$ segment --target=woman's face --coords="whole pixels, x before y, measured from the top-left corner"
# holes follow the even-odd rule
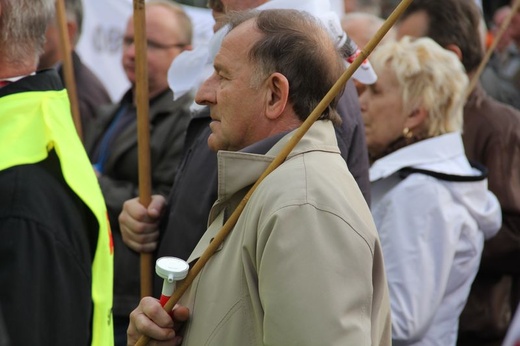
[[[402,93],[394,74],[387,67],[376,72],[378,76],[378,80],[375,84],[368,86],[360,96],[360,103],[368,150],[371,156],[379,156],[389,145],[403,134],[406,118],[403,111]]]

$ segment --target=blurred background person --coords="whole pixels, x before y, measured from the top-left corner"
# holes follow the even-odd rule
[[[359,48],[364,48],[369,41],[373,38],[384,22],[384,19],[372,14],[364,12],[351,12],[344,15],[341,20],[342,27],[352,40],[357,44]],[[380,43],[381,44],[390,40],[395,40],[396,33],[394,28],[392,27],[383,38]]]
[[[120,58],[123,51],[122,38],[126,28],[126,20],[132,15],[133,5],[133,0],[89,0],[84,2],[84,22],[82,35],[76,48],[83,61],[98,77],[106,87],[113,101],[120,100],[122,96],[130,86],[130,84],[120,63]],[[207,0],[167,0],[180,4],[191,19],[193,28],[193,36],[192,43],[193,47],[206,44],[212,36],[214,21],[210,11],[207,7]]]
[[[485,169],[472,167],[465,155],[461,135],[464,91],[469,83],[463,67],[454,53],[445,50],[429,38],[412,40],[407,36],[396,42],[391,42],[381,46],[372,54],[372,62],[379,80],[366,89],[360,98],[369,152],[371,160],[370,177],[372,184],[372,213],[381,239],[390,293],[393,345],[429,345],[452,346],[456,344],[458,319],[466,301],[472,283],[478,269],[484,241],[495,235],[501,224],[500,207],[496,198],[488,189]]]
[[[497,36],[498,32],[504,21],[510,14],[512,10],[510,6],[506,5],[497,9],[493,14],[492,22],[491,22],[489,30],[493,38]],[[511,41],[511,33],[510,35],[511,25],[505,31],[496,46],[496,50],[500,53],[504,52],[506,48],[510,45]]]
[[[514,22],[511,22],[502,35],[495,48],[480,77],[481,84],[490,96],[499,101],[520,109],[520,82],[515,85],[515,75],[520,69],[520,56],[519,51],[511,36],[514,26]],[[504,21],[511,11],[511,6],[505,6],[497,9],[493,15],[493,20],[489,25],[489,31],[485,26],[483,15],[482,20],[483,31],[481,35],[487,35],[484,41],[486,42],[485,49],[489,49],[494,40],[498,39],[497,35]],[[519,72],[518,78],[520,78]]]
[[[344,15],[341,20],[341,24],[343,29],[356,44],[361,49],[363,49],[369,41],[373,38],[384,22],[383,19],[373,14],[364,12],[351,12]],[[380,44],[389,41],[395,40],[396,32],[394,28],[392,27],[381,40]],[[356,80],[354,80],[358,94],[361,95],[366,85]],[[377,49],[376,45],[375,49]]]
[[[509,76],[516,88],[520,90],[520,11],[517,11],[513,17],[510,25],[509,34],[511,37],[514,51],[513,55],[512,60],[514,59],[515,63],[511,62],[511,69],[507,72]],[[511,0],[511,7],[515,0]]]
[[[87,129],[85,145],[98,176],[99,183],[103,192],[114,237],[115,254],[114,265],[114,316],[116,341],[116,345],[126,345],[126,329],[128,325],[128,315],[139,302],[140,295],[139,266],[139,254],[129,249],[122,241],[118,218],[125,201],[139,195],[137,122],[135,102],[136,68],[133,17],[129,18],[124,37],[122,63],[128,79],[132,86],[118,103],[101,107],[96,120],[91,129]],[[168,0],[151,0],[146,3],[146,27],[149,110],[151,175],[152,193],[168,196],[178,166],[181,159],[186,130],[190,117],[189,105],[194,101],[190,94],[186,94],[175,101],[167,81],[167,71],[172,61],[184,50],[191,49],[192,29],[190,19],[180,6]]]
[[[512,104],[518,109],[520,109],[520,13],[517,11],[513,16],[509,26],[504,34],[502,39],[497,46],[497,50],[496,54],[497,58],[493,67],[498,74],[500,78],[504,79],[512,84],[515,89],[516,87],[517,94],[516,103]],[[492,32],[496,34],[497,29],[501,26],[506,16],[510,14],[514,1],[512,0],[510,6],[505,6],[498,9],[493,18],[494,22],[493,30]]]
[[[82,127],[83,131],[87,126],[87,123],[93,121],[96,115],[96,110],[100,105],[112,103],[110,97],[103,84],[89,68],[83,63],[75,49],[77,43],[81,36],[83,19],[83,8],[81,0],[65,0],[66,16],[66,26],[71,49],[73,69]],[[57,69],[59,75],[64,84],[63,60],[60,39],[60,32],[56,16],[54,16],[49,22],[46,32],[46,40],[43,53],[41,54],[38,66],[38,70],[53,68]]]
[[[474,0],[479,6],[482,10],[484,14],[485,20],[488,25],[492,23],[494,14],[498,9],[502,7],[510,4],[511,0]]]

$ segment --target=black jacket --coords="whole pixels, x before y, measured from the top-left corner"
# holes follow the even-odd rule
[[[93,214],[65,182],[61,172],[60,162],[55,152],[51,151],[45,160],[32,164],[17,165],[0,171],[0,306],[11,345],[89,345],[90,339],[92,305],[91,296],[91,266],[97,242],[98,224]],[[6,95],[28,91],[61,90],[62,86],[56,72],[50,70],[23,79],[0,90],[0,99]],[[14,118],[20,114],[11,114]]]

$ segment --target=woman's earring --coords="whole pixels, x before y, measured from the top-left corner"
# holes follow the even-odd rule
[[[413,137],[413,132],[407,127],[406,126],[403,130],[403,134],[404,138],[409,139]]]

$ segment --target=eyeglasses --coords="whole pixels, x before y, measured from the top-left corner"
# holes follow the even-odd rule
[[[225,11],[224,6],[221,1],[222,0],[208,0],[207,6],[210,10],[211,9],[216,12],[220,12],[224,13]]]
[[[168,49],[176,47],[179,48],[183,48],[187,46],[187,44],[182,43],[168,44],[164,44],[156,42],[151,40],[147,40],[147,48],[151,50],[157,50]],[[124,37],[123,40],[123,45],[125,48],[130,46],[135,43],[134,42],[134,38],[128,37]]]

